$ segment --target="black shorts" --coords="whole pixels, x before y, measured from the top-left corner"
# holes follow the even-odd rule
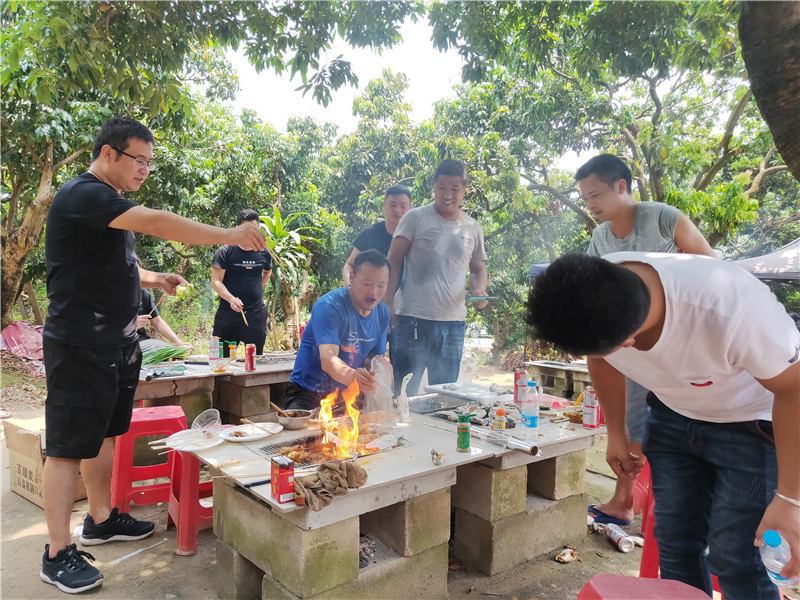
[[[126,433],[130,426],[134,396],[138,382],[142,356],[138,341],[119,348],[98,348],[66,345],[47,337],[43,337],[43,351],[47,382],[46,419],[46,448],[48,456],[70,459],[89,459],[97,456],[105,439]]]
[[[260,308],[248,310],[245,315],[248,325],[246,325],[241,313],[223,309],[218,309],[215,316],[212,335],[220,337],[220,342],[223,346],[223,357],[228,358],[230,354],[229,347],[225,342],[229,341],[234,343],[255,344],[257,354],[262,354],[266,338],[267,313],[266,308],[263,304]]]
[[[313,410],[320,406],[320,401],[324,396],[312,390],[307,389],[294,382],[290,382],[287,387],[283,397],[284,403],[284,410]]]

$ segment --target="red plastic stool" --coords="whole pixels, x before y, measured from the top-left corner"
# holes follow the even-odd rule
[[[709,600],[709,597],[703,591],[678,581],[655,579],[645,579],[628,576],[605,574],[600,574],[593,577],[579,593],[578,600]]]
[[[212,527],[213,521],[213,508],[202,506],[199,502],[201,498],[211,497],[213,493],[213,482],[199,484],[200,461],[190,453],[177,451],[170,482],[169,505],[168,509],[167,528],[174,523],[177,528],[177,554],[183,556],[196,554],[197,544],[197,533],[201,530]]]
[[[117,437],[115,442],[114,459],[111,486],[111,498],[112,506],[118,506],[122,512],[128,512],[131,500],[138,506],[168,501],[170,483],[164,483],[138,486],[134,487],[133,482],[171,476],[174,462],[174,453],[168,453],[167,463],[150,466],[134,466],[134,444],[137,437],[159,435],[167,436],[186,429],[186,418],[181,406],[160,406],[134,409],[129,430],[126,434]]]

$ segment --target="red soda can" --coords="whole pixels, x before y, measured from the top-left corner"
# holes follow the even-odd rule
[[[255,358],[256,348],[255,344],[245,344],[245,371],[255,371]]]
[[[596,393],[592,388],[588,387],[584,390],[583,411],[583,426],[587,428],[599,428],[599,412],[600,408]]]
[[[515,404],[523,404],[527,393],[528,374],[526,370],[518,369],[514,373],[514,386],[513,395]]]
[[[634,540],[618,526],[614,524],[605,524],[605,534],[612,543],[623,553],[628,553],[632,551],[635,546]]]

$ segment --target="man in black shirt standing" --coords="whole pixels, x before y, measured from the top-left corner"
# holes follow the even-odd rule
[[[49,308],[42,336],[48,395],[46,402],[47,460],[44,467],[43,496],[49,539],[42,560],[41,579],[67,593],[81,592],[102,585],[103,575],[85,559],[95,560],[72,543],[70,523],[79,472],[84,476],[89,505],[80,540],[84,546],[116,541],[141,539],[153,533],[154,523],[138,521],[123,511],[128,507],[111,507],[111,481],[114,452],[114,437],[128,432],[141,361],[137,333],[137,315],[142,289],[159,287],[173,296],[178,285],[186,282],[178,275],[153,273],[138,267],[133,249],[135,231],[188,244],[237,244],[246,249],[263,250],[265,241],[259,229],[248,224],[229,230],[201,224],[168,212],[145,208],[123,198],[121,191],[137,191],[153,169],[153,136],[148,128],[131,118],[113,118],[104,124],[96,139],[89,171],[64,184],[53,199],[47,221],[45,245]]]
[[[353,243],[354,247],[343,268],[342,276],[345,283],[350,284],[355,258],[362,252],[372,249],[378,250],[387,257],[394,233],[403,216],[411,209],[411,192],[403,185],[393,185],[387,189],[384,200],[383,209],[386,220],[373,224],[362,231]],[[400,276],[402,280],[402,271]]]
[[[214,320],[213,335],[220,337],[223,344],[224,357],[229,357],[229,347],[225,342],[256,344],[256,354],[262,354],[266,337],[267,313],[263,298],[264,290],[272,271],[272,257],[266,249],[262,251],[246,251],[236,246],[226,245],[215,252],[212,265],[212,288],[219,295],[220,301]],[[236,221],[237,227],[243,223],[254,223],[258,228],[260,220],[258,212],[246,208],[238,213]]]

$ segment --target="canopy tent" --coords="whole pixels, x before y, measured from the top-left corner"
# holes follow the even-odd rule
[[[760,279],[771,280],[800,280],[800,237],[789,244],[773,252],[759,257],[730,261],[740,266]]]
[[[531,265],[529,272],[529,279],[533,279],[545,271],[549,265],[549,263],[545,264],[537,264]]]

